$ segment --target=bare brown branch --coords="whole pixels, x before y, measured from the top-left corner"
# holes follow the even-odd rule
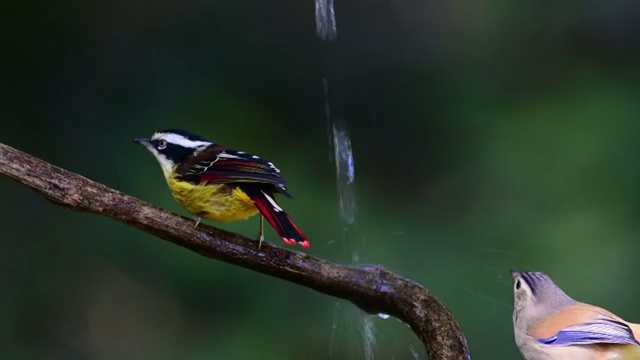
[[[300,252],[282,248],[265,242],[259,251],[254,240],[202,224],[194,229],[192,220],[172,213],[76,174],[57,167],[11,147],[0,143],[0,172],[42,194],[52,202],[80,211],[86,211],[109,217],[206,256],[247,268],[305,286],[325,294],[348,300],[368,313],[385,313],[400,319],[411,327],[425,345],[429,358],[433,360],[456,359],[470,359],[467,343],[463,333],[452,313],[428,290],[416,283],[376,265],[353,267],[333,263]]]

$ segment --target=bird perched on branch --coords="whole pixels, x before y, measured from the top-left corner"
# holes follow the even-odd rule
[[[212,142],[188,131],[179,129],[168,129],[155,132],[150,138],[137,138],[133,140],[143,145],[155,156],[159,163],[174,197],[186,210],[195,215],[196,227],[202,218],[226,222],[244,220],[260,212],[260,230],[258,235],[259,247],[264,239],[264,217],[287,245],[296,244],[309,248],[309,241],[275,199],[276,192],[291,198],[286,187],[286,181],[272,162],[242,151],[233,150]]]
[[[640,359],[640,325],[628,322],[603,308],[576,301],[570,297],[552,281],[550,277],[541,272],[521,272],[510,270],[513,280],[514,305],[513,320],[516,343],[525,359],[530,360],[601,360],[609,359],[630,360]]]

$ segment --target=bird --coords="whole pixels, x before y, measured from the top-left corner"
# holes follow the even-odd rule
[[[640,324],[631,323],[603,308],[577,301],[569,296],[547,275],[541,272],[522,272],[510,270],[513,281],[514,304],[513,321],[515,342],[525,360],[601,360],[608,359],[631,360],[640,359]]]
[[[196,228],[202,218],[216,221],[227,222],[244,220],[260,213],[260,228],[257,240],[260,249],[264,238],[264,221],[265,217],[286,245],[298,244],[305,248],[309,247],[310,241],[278,203],[274,194],[281,194],[289,198],[293,197],[287,190],[286,181],[281,172],[272,162],[247,152],[234,150],[211,141],[188,130],[171,128],[157,131],[149,138],[136,138],[132,140],[146,147],[154,156],[160,165],[169,188],[177,202],[193,215]]]

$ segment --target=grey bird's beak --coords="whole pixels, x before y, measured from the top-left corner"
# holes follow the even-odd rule
[[[516,277],[521,273],[518,271],[513,269],[509,269],[510,275],[511,273],[512,279],[514,279],[515,281]]]
[[[148,138],[134,138],[133,141],[140,144],[145,145],[149,144],[150,139]]]

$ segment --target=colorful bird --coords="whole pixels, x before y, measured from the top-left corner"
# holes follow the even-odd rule
[[[308,239],[285,212],[275,199],[276,192],[291,197],[286,188],[286,181],[273,163],[246,152],[233,150],[212,142],[188,131],[179,129],[168,129],[155,132],[150,138],[137,138],[133,140],[143,145],[153,154],[160,164],[169,187],[176,200],[187,210],[195,215],[196,227],[202,218],[226,222],[244,220],[260,212],[260,230],[258,236],[259,248],[264,239],[264,217],[287,245],[298,244],[306,248],[310,245]]]

